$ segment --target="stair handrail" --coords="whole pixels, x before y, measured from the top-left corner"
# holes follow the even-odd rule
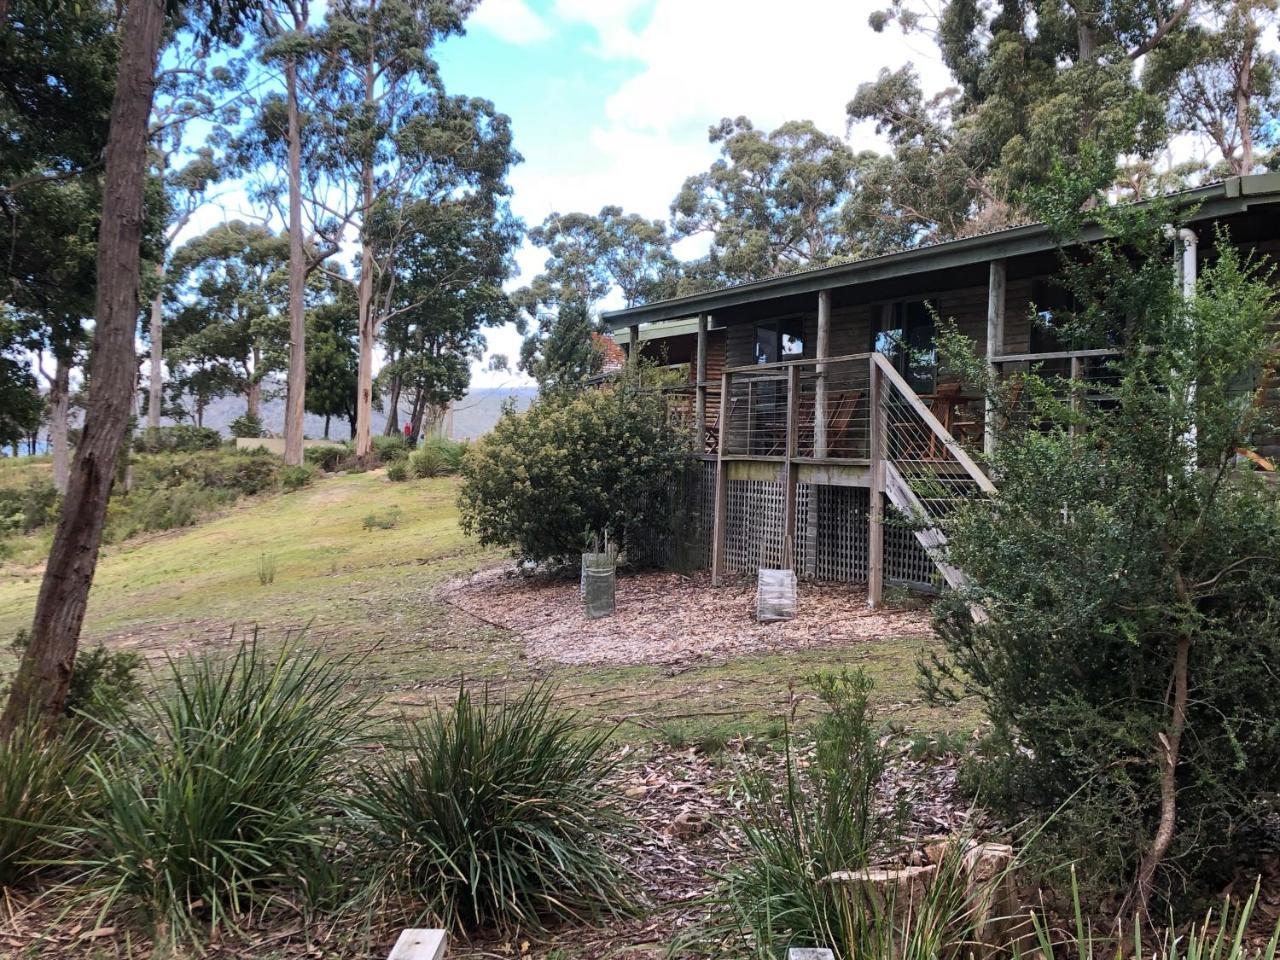
[[[995,485],[919,397],[904,378],[884,355],[877,352],[871,355],[872,360],[929,428],[948,451],[964,469],[971,479],[987,494],[995,494],[997,489]]]

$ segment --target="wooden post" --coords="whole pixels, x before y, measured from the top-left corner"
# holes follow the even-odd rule
[[[727,510],[727,478],[724,457],[728,432],[728,426],[730,376],[726,371],[721,378],[721,394],[716,464],[715,500],[712,551],[712,587],[719,586],[723,575],[726,518]]]
[[[706,451],[706,439],[707,361],[708,315],[704,313],[698,315],[698,323],[696,347],[695,382],[695,407],[694,414],[693,447],[694,452],[700,455]]]
[[[783,554],[780,567],[794,569],[794,541],[796,525],[796,505],[798,486],[798,468],[794,461],[797,445],[799,390],[799,366],[793,364],[787,368],[787,412],[784,477]]]
[[[640,328],[638,324],[633,324],[628,327],[629,338],[628,345],[628,360],[634,361],[639,357],[640,351],[640,347],[639,332]]]
[[[827,364],[820,362],[816,366],[813,453],[815,458],[827,457]],[[821,362],[830,356],[831,290],[819,290],[818,301],[816,359]]]
[[[1006,301],[1007,273],[1005,260],[995,260],[990,263],[987,323],[987,348],[988,368],[993,378],[998,372],[994,359],[1004,353],[1005,305]],[[984,428],[984,451],[988,456],[994,453],[996,442],[996,410],[989,397],[985,405]]]
[[[870,430],[869,449],[870,467],[868,533],[868,603],[871,608],[878,609],[883,605],[884,570],[884,535],[883,494],[885,482],[884,459],[886,444],[885,432],[884,389],[882,374],[874,356],[869,359],[869,390]]]
[[[400,935],[387,960],[442,960],[446,954],[447,938],[445,931],[436,929],[404,929]]]

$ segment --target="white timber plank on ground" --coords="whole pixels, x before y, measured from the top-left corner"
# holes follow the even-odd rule
[[[411,929],[403,930],[387,960],[443,960],[446,950],[446,931],[434,929]]]
[[[787,960],[835,960],[833,951],[825,948],[790,948],[788,951],[788,956]]]

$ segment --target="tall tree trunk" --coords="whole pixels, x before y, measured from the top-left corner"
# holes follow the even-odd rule
[[[1236,172],[1239,175],[1247,175],[1252,172],[1254,165],[1254,145],[1250,119],[1250,102],[1252,90],[1252,68],[1254,56],[1255,36],[1252,29],[1252,24],[1246,22],[1243,26],[1245,37],[1240,64],[1235,83],[1235,105],[1241,145],[1241,152]]]
[[[397,434],[400,430],[399,417],[399,407],[402,385],[400,374],[395,374],[391,380],[387,405],[387,415],[384,427],[384,435],[389,436]]]
[[[258,373],[260,362],[260,347],[254,343],[251,354],[251,368],[246,395],[246,417],[260,419],[261,394],[262,388]]]
[[[358,363],[357,412],[355,440],[355,451],[358,461],[363,464],[368,460],[372,450],[371,430],[373,349],[376,330],[376,320],[373,299],[373,250],[367,231],[367,219],[373,203],[373,164],[365,163],[362,177],[363,201],[361,271],[357,290],[358,295],[359,354]]]
[[[358,462],[364,465],[372,452],[371,424],[372,410],[372,381],[373,349],[377,326],[377,318],[373,300],[373,253],[368,221],[371,214],[374,200],[374,165],[371,157],[366,157],[362,163],[361,180],[362,197],[361,218],[361,270],[358,288],[359,355],[358,360],[357,417],[355,441],[355,451]],[[365,73],[364,97],[366,106],[372,108],[375,103],[375,82],[376,72],[373,60],[374,53],[371,47]]]
[[[304,304],[306,272],[301,203],[301,142],[297,84],[297,63],[290,57],[285,64],[288,124],[289,234],[289,299],[290,345],[284,430],[285,438],[285,465],[301,465],[303,458],[303,442],[306,364],[305,349],[305,319]]]
[[[66,494],[69,486],[70,467],[68,429],[69,399],[69,380],[70,364],[65,360],[59,357],[56,362],[55,375],[50,384],[50,439],[52,455],[52,465],[53,483],[59,493]]]
[[[324,439],[330,439],[330,415],[325,413],[324,424]]]
[[[150,346],[148,410],[147,423],[149,429],[158,429],[160,424],[162,402],[163,324],[162,308],[164,268],[163,264],[158,264],[156,268],[157,277],[161,280],[161,289],[158,289],[151,305],[149,330]]]
[[[132,0],[127,8],[105,155],[104,194],[98,245],[94,335],[88,405],[64,503],[40,589],[30,637],[0,723],[0,736],[7,736],[33,712],[51,723],[63,712],[74,667],[77,645],[96,566],[110,489],[132,409],[136,370],[135,336],[139,309],[139,279],[148,127],[155,87],[155,74],[164,21],[164,0]]]

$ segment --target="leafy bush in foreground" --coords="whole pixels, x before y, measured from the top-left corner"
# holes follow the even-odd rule
[[[1002,803],[1011,818],[1031,815],[1044,820],[1056,857],[1081,860],[1090,883],[1131,890],[1123,919],[1165,899],[1221,888],[1241,858],[1257,852],[1252,838],[1280,792],[1280,706],[1274,669],[1280,658],[1280,509],[1275,487],[1237,466],[1238,455],[1274,416],[1253,400],[1280,347],[1274,322],[1279,304],[1270,273],[1249,262],[1220,234],[1189,302],[1172,283],[1173,248],[1162,230],[1170,212],[1106,211],[1118,240],[1064,253],[1066,282],[1079,307],[1064,320],[1063,340],[1096,344],[1104,327],[1124,328],[1124,352],[1091,373],[1086,401],[1064,401],[1079,386],[1024,374],[1022,396],[1033,404],[1029,416],[1004,428],[992,462],[999,490],[952,512],[945,525],[950,561],[969,575],[969,587],[940,601],[934,621],[946,651],[926,668],[926,692],[942,701],[975,696],[994,726],[984,748],[987,769],[970,771],[988,790],[982,801]],[[984,363],[956,348],[943,351],[982,383]],[[971,616],[970,603],[987,611],[984,619]]]
[[[551,688],[536,685],[517,700],[499,703],[461,690],[453,707],[409,728],[401,752],[379,762],[366,777],[354,803],[367,820],[369,840],[387,866],[395,888],[451,925],[538,928],[546,918],[579,919],[626,911],[631,884],[609,846],[625,839],[625,827],[601,782],[610,769],[605,757],[608,730],[590,730],[572,716],[554,712]]]
[[[170,694],[148,699],[140,719],[116,723],[110,730],[116,749],[90,760],[90,775],[101,797],[74,834],[88,852],[80,863],[86,888],[105,912],[120,906],[136,907],[178,939],[192,935],[199,924],[235,927],[239,915],[285,893],[306,902],[320,896],[319,880],[329,874],[326,858],[333,859],[332,805],[347,762],[347,748],[360,736],[368,710],[363,698],[347,692],[349,677],[344,664],[289,646],[273,657],[260,650],[254,640],[226,660],[200,659],[171,664]]]
[[[522,559],[534,561],[565,561],[581,551],[586,533],[608,531],[615,542],[626,543],[631,530],[648,534],[670,528],[672,521],[670,490],[689,460],[688,438],[669,418],[661,395],[640,389],[630,377],[615,386],[574,395],[555,393],[539,399],[527,412],[506,412],[490,434],[473,444],[461,463],[463,482],[459,498],[462,528],[486,545],[508,546]]]
[[[39,866],[39,861],[52,859],[60,852],[59,844],[68,830],[80,820],[89,794],[89,779],[86,773],[84,743],[72,737],[47,733],[41,724],[25,724],[18,727],[7,741],[0,739],[0,887],[8,886],[25,878]]]

